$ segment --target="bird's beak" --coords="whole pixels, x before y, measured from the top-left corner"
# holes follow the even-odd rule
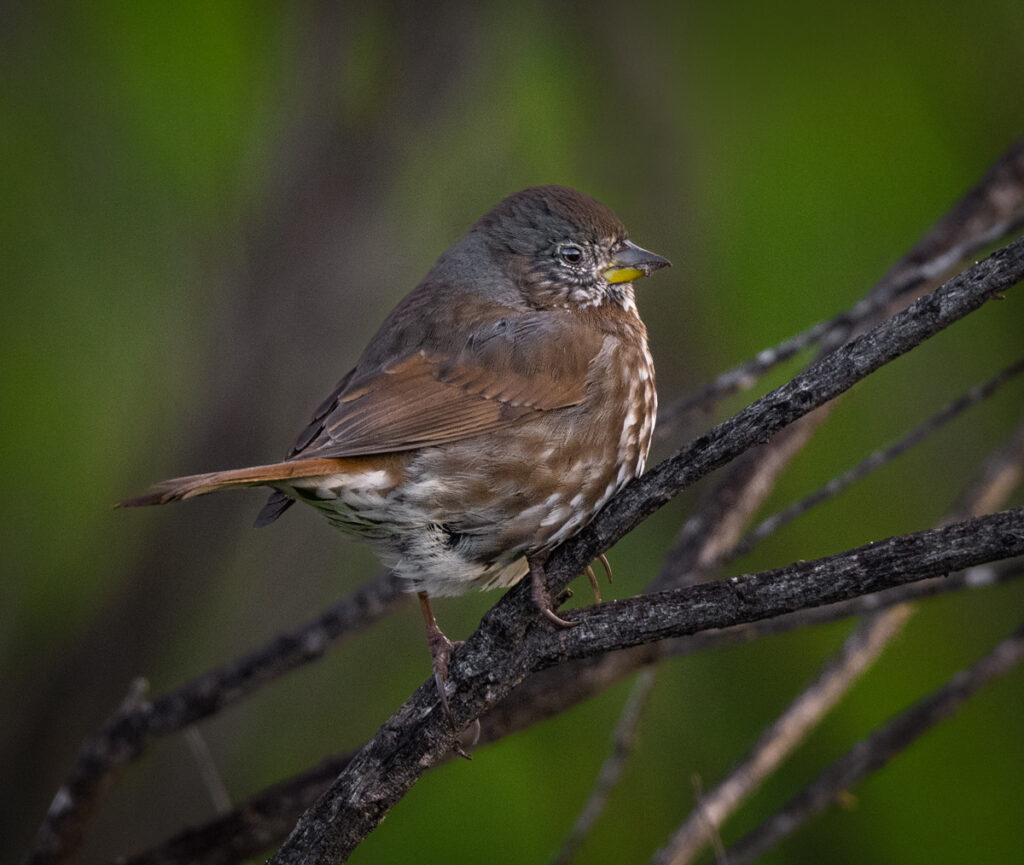
[[[603,275],[609,284],[624,283],[647,276],[653,271],[671,265],[668,260],[627,240],[622,247],[614,256],[612,260],[612,266],[603,271]]]

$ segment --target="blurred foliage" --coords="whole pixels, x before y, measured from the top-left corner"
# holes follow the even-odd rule
[[[3,861],[19,857],[80,742],[117,704],[131,676],[145,673],[158,693],[308,617],[376,571],[372,555],[299,511],[263,533],[246,530],[260,497],[244,493],[157,512],[112,513],[110,503],[163,476],[276,458],[381,320],[453,239],[502,196],[534,182],[574,184],[608,202],[642,243],[671,257],[676,267],[640,288],[664,401],[852,302],[1019,136],[1024,7],[1018,0],[869,2],[827,8],[815,2],[521,5],[188,3],[10,3],[0,13],[0,277],[5,289],[2,342],[4,565],[0,660]],[[1020,673],[999,682],[854,793],[858,807],[817,820],[764,862],[1011,862],[1022,850]],[[844,637],[847,624],[667,664],[641,729],[636,756],[580,861],[644,861],[692,806],[694,775],[711,786]],[[544,861],[569,827],[601,764],[625,684],[553,721],[428,774],[352,861]],[[429,662],[412,608],[202,727],[235,798],[364,740],[425,676]],[[854,389],[782,481],[765,510],[810,490],[1016,357],[1024,318],[1016,291]],[[979,656],[1017,622],[1024,597],[1020,586],[935,601],[790,762],[727,827],[726,842],[750,828],[857,738]],[[752,571],[934,524],[979,462],[1020,419],[1022,388],[1017,383],[893,466],[779,534],[739,564]],[[88,863],[135,850],[212,813],[182,740],[161,741],[108,798],[87,849]],[[687,493],[614,550],[617,595],[640,591],[697,496]],[[441,602],[437,612],[450,635],[466,635],[496,595]]]

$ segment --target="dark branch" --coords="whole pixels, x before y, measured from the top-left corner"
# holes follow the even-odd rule
[[[593,828],[604,809],[609,795],[621,776],[625,764],[633,750],[638,723],[654,683],[654,668],[646,668],[639,673],[633,688],[622,710],[614,731],[611,752],[603,763],[592,791],[580,812],[570,832],[552,861],[552,865],[568,865]]]
[[[534,670],[573,659],[711,629],[728,627],[836,602],[1024,553],[1024,508],[1007,511],[909,535],[890,538],[826,558],[804,562],[757,574],[609,602],[577,611],[577,627],[558,633],[533,628],[522,650]]]
[[[620,601],[579,612],[579,626],[556,634],[540,625],[526,591],[513,589],[486,615],[479,629],[452,658],[450,708],[457,724],[463,726],[501,700],[531,671],[568,659],[712,628],[719,628],[844,599],[986,562],[1024,553],[1024,508],[880,542],[822,560],[797,564],[771,572]],[[456,737],[439,706],[433,679],[424,683],[353,760],[327,792],[304,815],[273,861],[279,864],[342,862],[426,770],[448,754]]]
[[[996,585],[1024,576],[1024,558],[974,567],[947,577],[935,578],[825,606],[724,629],[709,631],[603,656],[607,663],[598,671],[577,661],[531,675],[510,697],[482,719],[481,743],[492,743],[565,710],[599,692],[635,670],[642,663],[750,641],[760,637],[834,621],[941,594]],[[305,808],[314,802],[355,755],[352,751],[331,758],[242,802],[230,813],[201,826],[185,830],[164,843],[141,854],[118,861],[120,865],[227,865],[255,855],[285,837]],[[576,671],[567,679],[580,685],[576,689],[564,687],[562,670]]]
[[[674,657],[752,641],[761,638],[834,622],[855,616],[869,614],[901,604],[968,589],[989,587],[1024,577],[1024,560],[1013,559],[1004,562],[980,565],[955,574],[903,585],[828,605],[800,610],[796,612],[739,626],[682,637],[660,644],[664,657]]]

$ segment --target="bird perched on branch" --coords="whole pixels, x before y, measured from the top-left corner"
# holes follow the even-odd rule
[[[430,609],[429,597],[461,594],[469,589],[511,586],[530,572],[537,607],[555,624],[571,625],[552,611],[543,565],[552,549],[581,530],[623,485],[643,471],[655,421],[657,404],[653,364],[634,298],[633,282],[670,262],[630,242],[624,225],[599,201],[568,187],[544,186],[526,189],[502,200],[439,258],[424,279],[388,316],[356,364],[317,411],[284,462],[169,479],[119,506],[163,504],[235,487],[264,486],[274,489],[255,524],[269,525],[297,500],[313,506],[337,527],[373,545],[385,563],[419,595],[441,701],[448,713],[444,686],[453,645],[441,632]]]

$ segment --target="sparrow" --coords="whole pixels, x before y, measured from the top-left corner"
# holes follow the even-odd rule
[[[450,719],[445,687],[453,643],[440,631],[429,598],[513,585],[530,573],[532,594],[542,615],[559,627],[573,624],[553,612],[543,567],[550,551],[583,529],[618,490],[644,470],[657,412],[654,366],[634,295],[634,283],[670,262],[630,241],[623,223],[601,202],[565,186],[537,186],[506,197],[442,254],[417,287],[388,315],[355,364],[316,411],[284,461],[180,477],[158,483],[145,494],[119,503],[121,507],[163,504],[232,488],[261,486],[273,489],[254,525],[268,526],[297,501],[313,507],[343,532],[369,543],[420,602],[441,703]]]

